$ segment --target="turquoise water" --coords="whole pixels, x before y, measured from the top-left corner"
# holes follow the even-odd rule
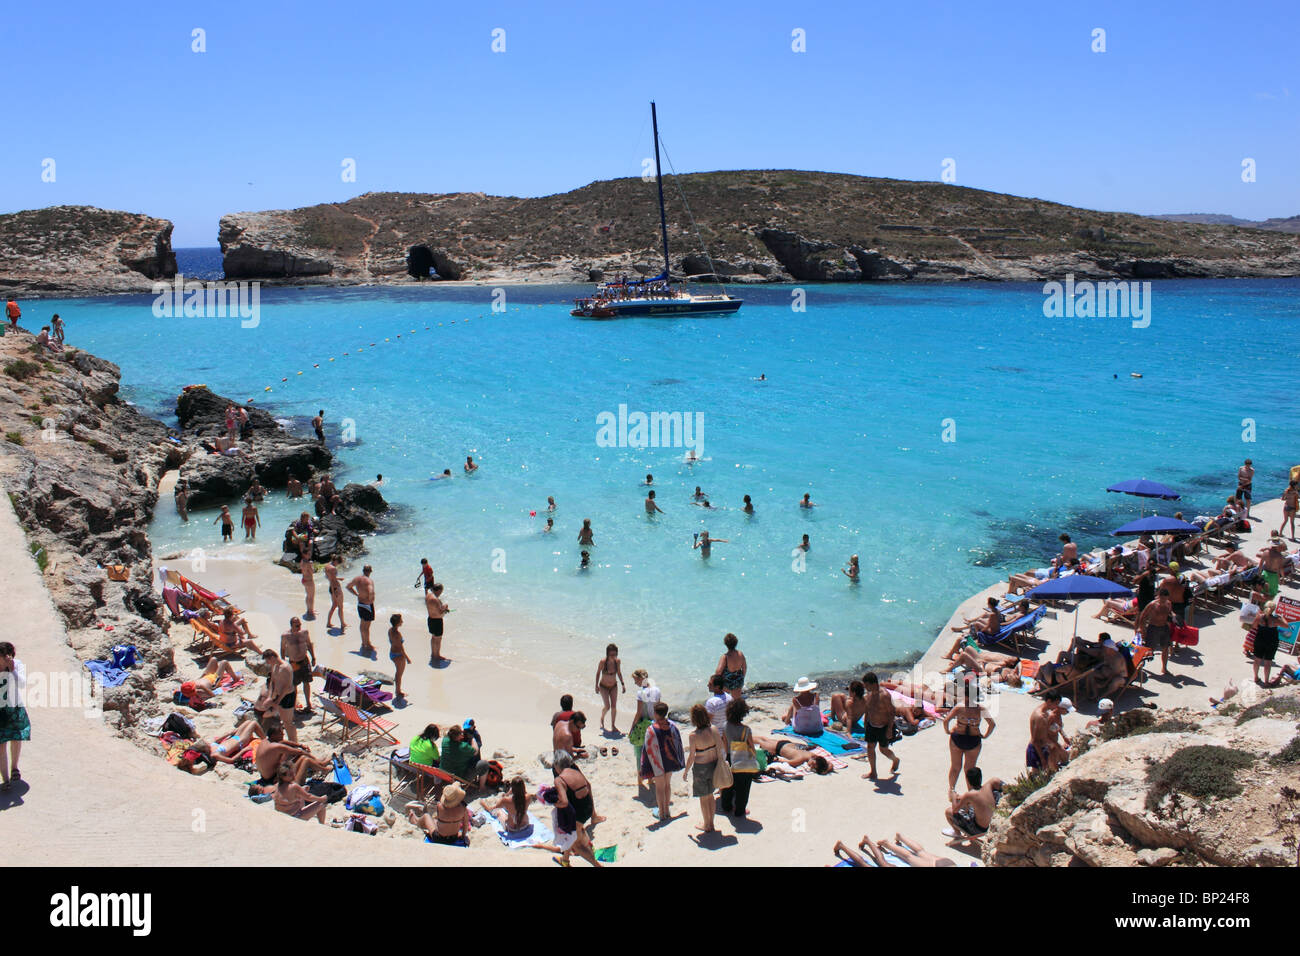
[[[1148,502],[1103,492],[1106,485],[1132,476],[1160,479],[1184,491],[1183,512],[1218,511],[1244,456],[1256,459],[1256,498],[1278,496],[1297,450],[1296,305],[1300,281],[1157,282],[1150,328],[1135,330],[1127,319],[1044,319],[1040,285],[808,287],[807,311],[793,312],[789,287],[743,288],[746,305],[736,317],[582,322],[567,315],[567,302],[587,287],[507,287],[505,313],[492,313],[490,288],[262,290],[260,325],[244,330],[236,319],[156,319],[148,297],[31,303],[25,313],[62,312],[70,341],[120,363],[128,399],[169,418],[179,386],[200,381],[231,397],[256,399],[306,432],[305,418],[323,406],[334,443],[344,418],[355,422],[355,441],[339,445],[345,480],[386,479],[385,495],[399,507],[392,533],[371,541],[380,589],[412,605],[418,558],[429,556],[453,603],[479,600],[560,626],[574,659],[595,661],[608,638],[619,642],[628,668],[647,664],[663,682],[693,680],[711,671],[726,630],[739,634],[755,678],[791,679],[807,672],[896,659],[926,647],[959,601],[1010,572],[1045,563],[1061,530],[1092,546]],[[632,410],[703,414],[703,462],[683,464],[683,449],[598,447],[597,414]],[[165,507],[154,524],[155,550],[218,545],[217,528],[205,521],[185,526]],[[594,521],[594,569],[580,573],[576,534],[584,516]],[[264,509],[267,542],[277,542],[292,509],[277,502]],[[648,471],[665,514],[648,522],[642,507]],[[706,563],[691,547],[694,532],[725,539]],[[840,570],[852,552],[861,555],[863,583],[852,587]],[[802,574],[793,569],[792,549],[806,532],[813,544]],[[558,500],[555,536],[541,534],[548,494]],[[723,510],[705,513],[689,500],[698,483]],[[467,453],[483,466],[471,479],[459,470]],[[1242,442],[1244,418],[1254,418],[1257,442]],[[744,493],[755,501],[755,518],[739,512]],[[944,419],[954,420],[956,441],[943,442]],[[819,506],[809,512],[795,506],[806,491]],[[450,483],[427,480],[445,467],[457,476]]]

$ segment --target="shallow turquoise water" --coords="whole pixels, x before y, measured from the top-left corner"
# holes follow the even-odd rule
[[[384,473],[387,497],[399,506],[396,531],[371,543],[382,592],[410,602],[419,557],[429,556],[452,601],[490,601],[571,631],[574,656],[595,658],[612,634],[629,668],[647,663],[662,680],[689,680],[711,671],[726,630],[740,635],[755,677],[788,679],[813,671],[895,659],[927,646],[958,602],[1010,571],[1042,564],[1063,529],[1088,546],[1150,504],[1102,490],[1121,478],[1154,477],[1184,490],[1183,512],[1218,511],[1244,456],[1256,459],[1256,498],[1275,497],[1297,459],[1297,281],[1157,282],[1150,328],[1135,330],[1127,319],[1044,319],[1040,285],[808,287],[807,312],[793,312],[788,287],[742,288],[746,305],[735,318],[585,322],[568,317],[566,303],[586,287],[508,287],[505,313],[492,313],[490,288],[262,290],[260,325],[244,330],[236,319],[157,319],[148,297],[27,303],[28,321],[58,310],[68,323],[68,340],[121,364],[127,398],[168,417],[181,384],[203,382],[224,395],[254,399],[299,424],[322,406],[337,442],[342,419],[355,422],[355,442],[340,445],[344,479],[367,480]],[[687,466],[680,449],[598,447],[597,414],[632,410],[703,414],[703,463]],[[157,552],[220,541],[207,521],[184,526],[163,508],[154,529]],[[584,516],[594,520],[596,568],[579,573],[576,534]],[[292,509],[282,502],[264,509],[267,541],[276,541]],[[649,471],[666,514],[649,523],[641,507]],[[707,563],[691,547],[692,535],[706,528],[721,539]],[[861,555],[864,581],[854,588],[839,571],[852,552]],[[808,532],[813,546],[802,574],[793,569],[792,548]],[[706,513],[689,502],[697,483],[725,510]],[[558,499],[555,536],[542,535],[547,494]],[[483,464],[477,477],[460,476],[466,453]],[[1242,443],[1244,418],[1254,418],[1258,442]],[[448,483],[426,480],[446,466],[458,476]],[[820,506],[809,512],[795,507],[804,491]],[[758,515],[740,513],[742,495],[751,494]],[[942,441],[944,419],[954,420],[956,441]]]

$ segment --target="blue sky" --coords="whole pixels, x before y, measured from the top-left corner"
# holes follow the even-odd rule
[[[798,168],[936,181],[944,158],[955,159],[958,184],[1096,208],[1143,212],[1225,212],[1251,219],[1300,214],[1300,87],[1294,43],[1300,32],[1300,3],[777,3],[512,3],[504,4],[204,2],[132,7],[77,1],[60,5],[10,4],[3,23],[9,135],[0,156],[0,212],[74,202],[145,212],[175,221],[175,246],[213,245],[222,213],[340,201],[371,190],[470,191],[527,196],[561,192],[597,180],[637,174],[650,145],[647,102],[658,99],[663,137],[677,169]],[[1256,160],[1257,181],[1241,182],[1242,159]],[[1091,52],[1093,29],[1106,30],[1106,53]],[[341,181],[341,162],[356,160],[356,183]],[[206,31],[206,53],[191,52],[194,28]],[[806,53],[791,51],[794,29],[805,31]],[[495,28],[505,30],[505,53],[491,51]],[[41,181],[45,158],[55,159],[55,182]]]

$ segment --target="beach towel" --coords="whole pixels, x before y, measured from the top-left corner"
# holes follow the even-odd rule
[[[796,733],[791,725],[787,725],[776,732],[783,735],[799,738],[816,747],[823,748],[831,755],[840,755],[850,753],[856,753],[864,749],[864,745],[858,741],[839,733],[827,730],[817,737],[809,737]]]
[[[104,660],[93,660],[85,662],[85,666],[90,672],[105,688],[118,686],[124,683],[127,676],[126,671],[119,667],[115,667],[111,662]]]
[[[221,682],[214,689],[214,694],[220,694],[225,693],[245,685],[245,681],[242,672],[237,672],[233,677],[229,674],[223,675]]]
[[[892,866],[906,868],[910,868],[910,865],[888,851],[882,851],[882,854]],[[862,851],[862,855],[868,864],[869,867],[878,868],[872,856],[868,853]],[[835,864],[832,868],[847,867],[853,868],[853,864],[847,860],[841,860]]]
[[[597,861],[603,863],[611,863],[616,862],[618,849],[617,844],[605,847],[597,848],[594,851],[594,856]]]
[[[118,644],[111,649],[111,662],[113,667],[127,669],[134,667],[137,659],[137,650],[134,644]]]
[[[512,833],[506,831],[503,823],[494,815],[480,808],[474,812],[474,819],[476,824],[490,827],[506,847],[513,849],[525,848],[545,844],[555,844],[555,835],[549,825],[532,813],[528,814],[529,825],[526,829]]]

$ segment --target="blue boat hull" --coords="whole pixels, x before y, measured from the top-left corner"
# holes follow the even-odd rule
[[[676,301],[670,300],[639,302],[611,302],[597,309],[574,309],[571,314],[577,317],[601,319],[644,317],[668,317],[688,315],[692,316],[733,314],[742,306],[743,300],[729,299],[718,301]]]

